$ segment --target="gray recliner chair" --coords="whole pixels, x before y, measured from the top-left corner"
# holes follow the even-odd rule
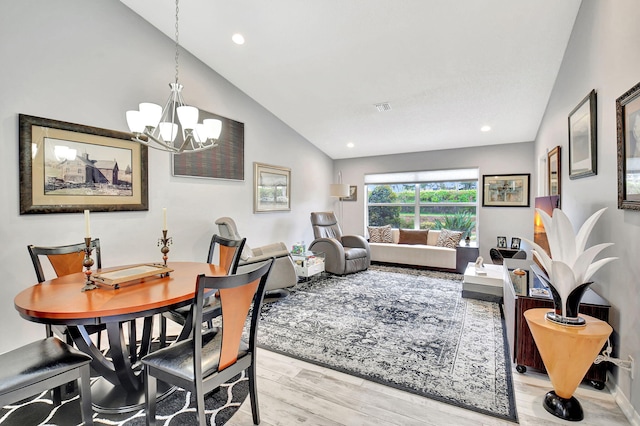
[[[238,266],[238,272],[240,273],[244,270],[244,266],[249,265],[276,257],[266,284],[266,298],[281,297],[289,294],[286,289],[295,285],[298,280],[295,270],[294,265],[286,245],[282,242],[279,242],[251,249],[246,243],[241,254]],[[238,232],[237,227],[233,219],[229,217],[220,217],[215,222],[219,230],[218,234],[229,239],[242,239]]]
[[[333,212],[311,212],[311,221],[315,240],[309,245],[309,250],[317,252],[323,252],[325,255],[325,271],[339,275],[343,275],[357,272],[365,270],[369,267],[371,258],[369,244],[364,237],[356,235],[343,235],[341,229]]]

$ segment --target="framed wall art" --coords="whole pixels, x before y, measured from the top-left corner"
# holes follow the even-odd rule
[[[288,168],[254,162],[254,213],[281,211],[291,211],[291,201],[290,197],[291,191],[291,170]]]
[[[244,123],[220,116],[200,109],[200,121],[212,118],[222,120],[222,130],[216,147],[202,151],[192,153],[172,154],[172,176],[233,180],[244,181]]]
[[[560,195],[561,191],[561,146],[557,146],[547,153],[547,169],[548,195]]]
[[[132,134],[20,114],[19,119],[19,152],[20,214],[67,213],[81,212],[85,210],[102,211],[148,210],[148,147],[131,140]]]
[[[357,201],[357,186],[353,185],[350,185],[349,188],[349,196],[340,198],[341,201]]]
[[[596,118],[597,110],[596,106],[597,99],[595,90],[592,90],[574,109],[569,115],[568,120],[569,142],[569,179],[577,179],[597,174],[597,122]]]
[[[485,207],[529,207],[530,201],[530,174],[518,174],[514,175],[483,175],[483,200],[482,205]]]
[[[618,208],[625,209],[640,210],[640,82],[616,99],[617,137],[617,159],[618,181]]]

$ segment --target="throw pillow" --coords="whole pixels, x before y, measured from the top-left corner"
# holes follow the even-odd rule
[[[453,231],[445,229],[442,229],[439,236],[436,246],[450,248],[455,249],[458,245],[462,237],[462,231]]]
[[[428,230],[409,230],[399,229],[399,239],[398,244],[411,244],[409,245],[421,244],[426,245],[427,243]]]
[[[393,242],[391,230],[391,225],[387,225],[383,226],[376,227],[370,226],[368,227],[369,241],[375,243],[391,243]]]

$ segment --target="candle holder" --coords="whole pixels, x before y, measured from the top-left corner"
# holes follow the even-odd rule
[[[92,272],[91,267],[93,266],[94,262],[91,256],[92,252],[91,241],[91,237],[85,237],[85,250],[84,248],[85,256],[83,262],[83,266],[85,267],[85,271],[86,279],[84,287],[80,290],[83,292],[92,290],[98,288],[95,284],[91,279]]]
[[[167,237],[167,232],[169,232],[165,229],[166,230],[162,230],[163,237],[158,240],[158,246],[161,246],[161,251],[163,255],[162,259],[163,259],[164,264],[165,268],[167,265],[168,255],[167,255],[170,250],[168,246],[172,244],[172,237]],[[169,276],[169,272],[168,271],[165,275],[165,276]]]

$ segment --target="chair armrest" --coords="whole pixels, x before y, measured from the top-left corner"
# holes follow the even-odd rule
[[[346,247],[358,248],[362,248],[366,249],[370,258],[370,251],[369,244],[364,237],[357,235],[342,235],[342,244]]]
[[[240,260],[238,265],[247,265],[260,262],[272,258],[276,258],[276,259],[289,256],[289,252],[287,250],[269,253],[265,253],[251,257],[246,260]]]
[[[317,252],[321,252],[325,254],[325,270],[340,275],[344,274],[346,262],[344,249],[340,241],[334,238],[319,238],[310,243],[309,250]]]

